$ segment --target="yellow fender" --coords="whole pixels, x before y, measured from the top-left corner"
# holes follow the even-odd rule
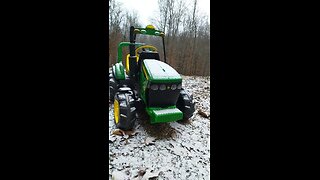
[[[126,59],[126,67],[125,65],[127,75],[129,75],[130,68],[129,67],[129,60],[130,54],[127,54]],[[139,57],[138,55],[136,60],[138,63]]]

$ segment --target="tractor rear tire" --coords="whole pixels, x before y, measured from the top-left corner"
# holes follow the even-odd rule
[[[135,121],[136,121],[136,112],[135,101],[133,93],[131,90],[123,91],[121,91],[121,87],[118,92],[115,94],[114,99],[114,121],[116,125],[117,128],[124,130],[129,130],[133,129]]]
[[[177,103],[176,107],[181,111],[182,111],[183,115],[183,120],[187,120],[192,116],[195,111],[195,104],[193,100],[193,96],[186,91],[187,90],[181,89],[179,97]]]
[[[115,95],[118,90],[119,85],[115,78],[114,77],[112,72],[110,73],[109,74],[109,99],[112,103],[114,100]]]

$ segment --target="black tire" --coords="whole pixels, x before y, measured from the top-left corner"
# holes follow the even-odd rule
[[[186,120],[190,118],[193,114],[195,111],[195,104],[193,100],[193,96],[186,91],[187,90],[181,89],[178,100],[176,106],[181,112],[182,110],[183,115],[183,119]]]
[[[116,103],[116,101],[118,101],[119,107],[118,122],[116,122],[116,114],[114,114],[114,121],[116,125],[117,128],[124,130],[129,130],[133,129],[135,121],[136,121],[136,110],[134,97],[133,93],[130,88],[125,88],[131,90],[126,90],[122,91],[120,87],[119,90],[116,94],[114,98],[114,106]],[[115,105],[114,107],[114,111],[116,112]]]
[[[118,83],[115,79],[112,72],[110,73],[109,74],[109,99],[112,103],[114,101],[114,97],[117,91],[118,91],[118,87],[119,87]]]

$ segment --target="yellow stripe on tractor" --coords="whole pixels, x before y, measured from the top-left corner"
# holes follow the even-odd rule
[[[149,80],[149,79],[148,75],[144,66],[142,66],[143,68],[143,70],[147,80]]]

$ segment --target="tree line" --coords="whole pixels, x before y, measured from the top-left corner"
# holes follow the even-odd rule
[[[158,11],[153,18],[150,19],[150,24],[153,24],[156,28],[165,32],[165,40],[167,63],[174,67],[178,72],[184,75],[195,75],[206,76],[210,75],[210,24],[208,20],[208,16],[202,13],[199,9],[198,4],[198,0],[184,1],[186,0],[158,0]],[[142,27],[136,12],[129,12],[124,9],[121,3],[120,3],[115,0],[109,0],[109,67],[116,62],[118,44],[122,41],[129,41],[129,26]],[[123,51],[124,55],[128,53],[128,50],[126,47]]]

